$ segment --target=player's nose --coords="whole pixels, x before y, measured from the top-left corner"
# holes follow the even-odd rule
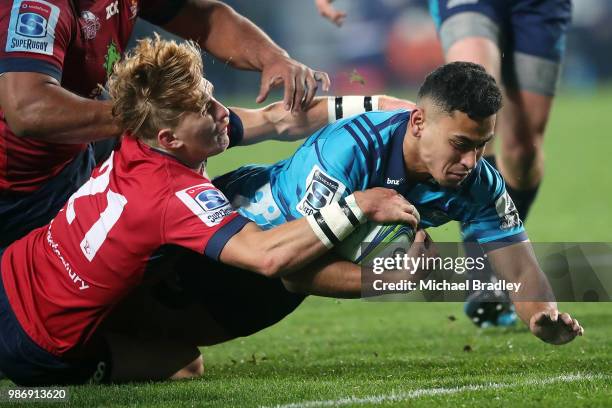
[[[223,122],[229,120],[229,112],[228,108],[215,99],[211,102],[213,103],[213,107],[215,120],[219,122]]]
[[[466,170],[471,171],[475,166],[478,159],[478,153],[477,149],[473,149],[475,150],[470,150],[462,154],[460,164],[462,164],[465,168],[466,166]]]

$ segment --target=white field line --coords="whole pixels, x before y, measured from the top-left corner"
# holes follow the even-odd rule
[[[562,375],[539,380],[531,380],[519,382],[507,383],[492,383],[445,388],[425,388],[404,392],[393,392],[389,394],[361,397],[349,397],[333,400],[304,401],[282,405],[276,405],[275,408],[301,408],[322,407],[366,404],[371,405],[389,402],[400,402],[427,396],[431,396],[455,394],[466,392],[491,390],[512,388],[522,386],[542,386],[557,383],[566,383],[580,381],[589,381],[597,379],[606,379],[611,377],[604,375],[597,375],[576,373],[572,374]]]

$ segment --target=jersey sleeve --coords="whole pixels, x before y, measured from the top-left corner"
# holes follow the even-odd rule
[[[244,127],[242,121],[239,116],[230,109],[229,112],[229,120],[228,131],[230,142],[228,148],[234,147],[240,145],[243,139],[244,135]]]
[[[172,20],[180,11],[186,2],[185,0],[146,0],[141,3],[142,5],[138,16],[144,19],[155,25],[162,26]]]
[[[204,183],[200,183],[177,191],[169,198],[164,216],[164,225],[162,233],[164,237],[165,243],[178,245],[206,255],[213,259],[218,260],[220,254],[228,240],[241,230],[250,220],[241,216],[233,210],[229,202],[223,194],[209,182]]]
[[[8,72],[33,72],[46,74],[61,82],[62,72],[65,54],[76,30],[76,16],[70,0],[8,0],[9,6],[0,8],[0,74]]]
[[[370,113],[350,117],[330,124],[311,136],[284,166],[280,186],[276,186],[276,195],[287,198],[280,201],[286,212],[295,217],[308,215],[351,193],[372,187],[376,181],[376,176],[384,161],[384,140],[388,140],[389,127],[383,137],[381,124],[398,112],[368,112]],[[293,201],[297,200],[297,206]]]
[[[499,172],[492,167],[487,161],[481,160],[476,170],[477,174],[469,192],[469,196],[472,202],[467,204],[471,210],[467,211],[468,216],[462,222],[463,237],[466,242],[476,241],[486,249],[498,248],[505,245],[527,240],[527,235],[517,210],[505,187],[505,183]]]

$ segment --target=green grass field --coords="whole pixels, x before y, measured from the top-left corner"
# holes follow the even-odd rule
[[[71,388],[70,406],[157,406],[289,406],[298,407],[331,406],[500,406],[561,406],[612,407],[612,303],[563,304],[561,308],[575,315],[585,327],[585,336],[564,347],[549,346],[534,338],[524,327],[478,330],[462,316],[462,304],[368,302],[310,298],[294,313],[276,326],[250,337],[203,349],[207,373],[201,379],[171,383],[135,384],[112,386],[87,386]],[[547,176],[527,226],[531,240],[538,242],[612,241],[610,202],[612,198],[612,167],[609,160],[612,149],[612,89],[595,95],[565,94],[558,98],[547,134]],[[211,174],[218,174],[248,162],[269,162],[289,155],[296,144],[269,144],[236,149],[210,161]],[[438,241],[457,241],[457,226],[449,225],[438,229],[433,235]]]

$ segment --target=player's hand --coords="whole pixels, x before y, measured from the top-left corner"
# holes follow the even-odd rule
[[[339,27],[342,25],[347,14],[345,12],[337,10],[332,4],[333,0],[315,0],[315,4],[321,16],[322,16],[338,26]]]
[[[323,91],[328,92],[330,85],[330,81],[327,73],[320,71],[315,71],[304,65],[285,55],[278,54],[263,65],[262,71],[260,91],[255,102],[260,103],[266,99],[271,89],[280,85],[284,85],[284,95],[283,100],[285,109],[294,112],[305,111],[312,101],[318,88],[320,81]]]
[[[439,252],[434,242],[427,232],[422,229],[418,229],[415,234],[414,240],[407,253],[408,258],[435,258],[440,256]],[[410,270],[409,273],[419,279],[425,278],[431,271],[429,270],[415,269],[417,270]]]
[[[561,345],[570,342],[577,336],[583,336],[584,330],[577,320],[572,318],[568,313],[559,313],[559,310],[554,309],[536,313],[531,318],[529,324],[530,329],[533,334],[545,342],[557,345]]]
[[[407,224],[416,230],[417,226],[420,221],[420,216],[416,208],[402,196],[394,190],[380,187],[376,187],[360,192],[356,192],[353,194],[358,205],[369,220],[378,223],[400,223]]]
[[[412,110],[417,106],[414,102],[385,95],[380,95],[378,105],[378,110],[384,111],[388,111],[400,109]]]

